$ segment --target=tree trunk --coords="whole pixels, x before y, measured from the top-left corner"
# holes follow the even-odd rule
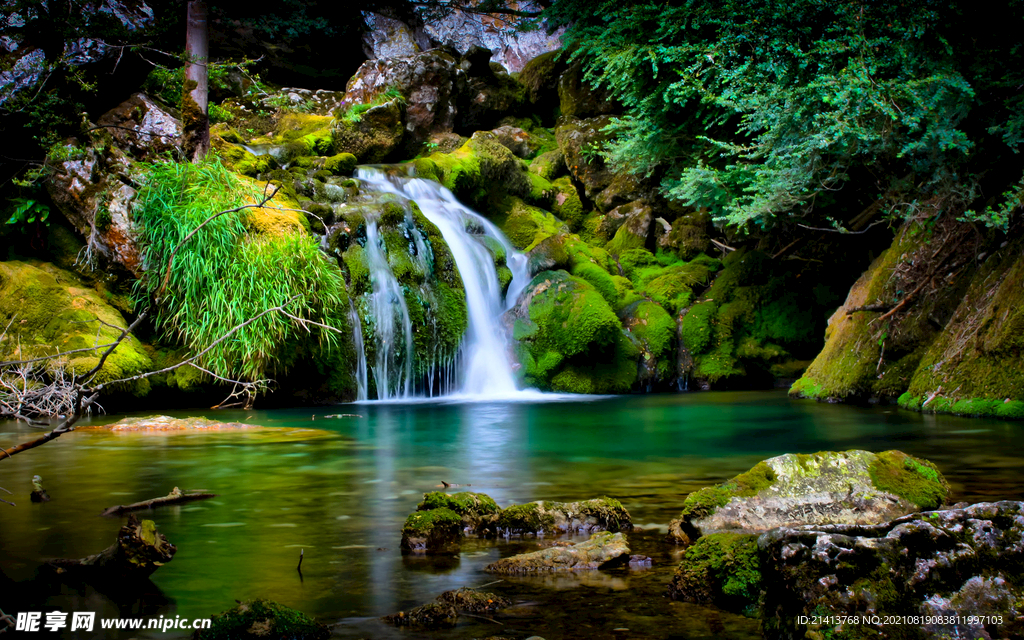
[[[139,521],[134,514],[130,514],[126,524],[120,529],[115,543],[100,553],[80,559],[60,559],[50,560],[47,564],[59,573],[68,573],[72,576],[91,582],[103,582],[113,584],[122,584],[146,579],[161,566],[172,560],[177,548],[157,531],[154,521],[149,520]]]
[[[197,162],[205,157],[210,148],[208,109],[208,34],[207,3],[203,0],[189,0],[187,17],[185,78],[182,99],[183,148],[186,158],[193,162]]]

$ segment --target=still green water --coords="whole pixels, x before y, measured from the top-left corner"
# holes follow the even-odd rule
[[[724,392],[638,396],[545,403],[360,405],[268,411],[195,411],[179,413],[305,430],[195,434],[119,434],[79,431],[0,463],[0,483],[19,506],[0,505],[0,568],[6,576],[0,610],[96,611],[98,616],[206,617],[234,606],[234,601],[267,596],[333,624],[336,636],[356,638],[425,637],[463,638],[540,635],[546,638],[758,638],[756,621],[701,606],[672,602],[663,595],[679,551],[662,543],[663,533],[688,492],[742,472],[763,458],[785,453],[858,448],[876,451],[894,448],[935,461],[952,485],[956,501],[1024,499],[1021,423],[922,415],[888,407],[860,408],[789,400],[784,392]],[[460,558],[451,560],[403,558],[399,550],[401,524],[426,491],[437,490],[443,480],[491,495],[501,506],[541,499],[564,501],[609,495],[620,499],[644,531],[629,535],[633,552],[653,557],[653,570],[593,572],[568,577],[506,578],[487,587],[518,602],[496,622],[464,616],[454,631],[404,633],[382,624],[376,617],[432,601],[443,590],[494,583],[482,567],[503,556],[535,548],[535,541],[467,541]],[[153,588],[113,599],[87,587],[44,583],[34,577],[45,558],[86,556],[112,543],[123,519],[99,517],[103,508],[164,495],[174,486],[217,492],[217,499],[143,512],[179,548],[174,560],[153,575]],[[30,438],[37,432],[20,425],[0,422],[0,446]],[[40,475],[53,500],[45,504],[30,504],[31,476]],[[121,637],[174,637],[173,632],[125,632]],[[305,551],[301,577],[296,571],[300,550]],[[360,417],[323,418],[339,411]],[[122,417],[107,416],[91,421],[98,425]],[[117,637],[112,631],[79,637]]]

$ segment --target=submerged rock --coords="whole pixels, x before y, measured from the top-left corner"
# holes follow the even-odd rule
[[[933,464],[894,450],[877,454],[865,451],[853,450],[845,452],[822,452],[810,455],[787,454],[766,460],[728,482],[692,493],[687,497],[679,518],[671,522],[669,538],[680,544],[690,544],[701,536],[717,532],[759,533],[780,527],[808,524],[876,524],[922,509],[936,508],[948,500],[949,486]]]
[[[758,541],[765,588],[761,610],[765,639],[848,637],[982,638],[1020,637],[1024,632],[1024,594],[1019,581],[1024,569],[1024,502],[981,503],[964,508],[914,514],[878,525],[835,525],[782,528],[763,535]]]
[[[558,571],[572,571],[597,569],[617,562],[626,563],[629,559],[629,548],[623,534],[604,531],[593,534],[590,540],[567,546],[555,546],[533,552],[505,558],[487,566],[484,570],[491,573],[512,574]]]
[[[382,617],[382,620],[396,626],[406,626],[425,629],[442,629],[454,627],[457,623],[458,613],[452,604],[444,602],[433,602],[413,608],[407,612],[403,611]]]
[[[76,428],[80,430],[104,430],[116,432],[133,432],[202,431],[206,432],[232,430],[251,429],[261,429],[261,426],[235,422],[226,422],[197,417],[178,418],[156,415],[158,416],[134,417],[125,418],[112,424],[95,426],[89,425]]]
[[[324,640],[330,636],[330,628],[317,622],[305,614],[264,598],[242,602],[232,609],[213,616],[211,629],[197,630],[193,636],[194,640],[226,640],[240,638],[287,638],[291,640]]]
[[[491,613],[507,607],[512,604],[511,600],[492,593],[482,592],[465,587],[457,590],[444,591],[437,599],[440,602],[449,604],[458,610],[470,613]]]
[[[396,626],[405,626],[423,629],[441,629],[454,627],[457,623],[459,612],[474,614],[492,613],[512,605],[511,601],[495,594],[477,591],[469,588],[461,588],[457,590],[444,591],[434,602],[382,617],[382,620]]]

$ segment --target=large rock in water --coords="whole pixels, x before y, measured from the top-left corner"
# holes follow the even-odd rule
[[[507,574],[516,574],[557,571],[591,570],[619,562],[626,563],[629,559],[629,549],[622,533],[599,532],[592,535],[590,540],[568,546],[555,546],[502,559],[485,567],[485,571],[492,573]]]
[[[783,528],[763,535],[758,542],[765,588],[761,609],[764,635],[766,639],[857,638],[1018,638],[1024,635],[1024,590],[1020,579],[1024,572],[1024,502],[999,502],[978,504],[964,508],[916,514],[873,526],[836,525]]]
[[[838,524],[855,525],[876,524],[923,509],[937,508],[948,499],[949,486],[933,464],[894,450],[877,454],[865,451],[853,450],[845,452],[823,452],[810,455],[787,454],[763,461],[750,470],[721,485],[702,489],[687,496],[679,518],[670,524],[670,538],[681,544],[690,544],[701,536],[717,532],[762,533],[771,529],[809,524]]]

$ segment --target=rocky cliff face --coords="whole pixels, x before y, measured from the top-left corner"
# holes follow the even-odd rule
[[[370,12],[362,13],[368,29],[364,37],[364,50],[370,60],[412,55],[439,46],[449,47],[463,55],[475,47],[483,47],[491,53],[489,60],[498,64],[509,72],[518,72],[532,59],[542,54],[560,48],[561,29],[549,35],[543,27],[529,32],[515,33],[504,20],[490,16],[468,13],[457,9],[444,18],[421,25],[414,20],[405,21]],[[527,0],[509,3],[509,8],[522,11],[538,11],[540,7]]]
[[[824,348],[791,391],[792,395],[831,401],[896,400],[907,409],[1012,418],[1024,418],[1024,374],[1020,366],[1024,317],[1021,283],[1024,276],[1024,247],[1018,234],[983,233],[974,226],[945,217],[933,225],[918,221],[905,222],[893,243],[854,284],[845,303],[830,317]]]

